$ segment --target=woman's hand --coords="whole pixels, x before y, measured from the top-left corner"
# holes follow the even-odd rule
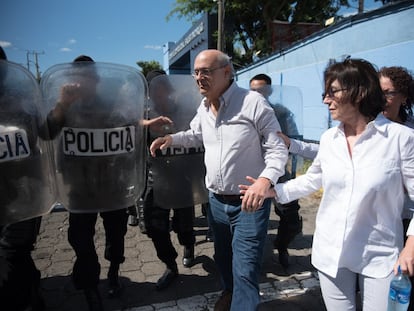
[[[281,132],[277,132],[277,135],[282,138],[287,148],[289,149],[291,142],[289,137]]]
[[[411,276],[413,276],[414,274],[414,236],[409,236],[406,241],[405,246],[401,252],[397,262],[395,263],[394,268],[394,274],[397,274],[398,270],[398,266],[400,266],[402,272]]]

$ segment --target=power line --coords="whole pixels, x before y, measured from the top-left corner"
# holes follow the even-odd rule
[[[30,72],[30,63],[34,63],[36,72],[36,78],[39,82],[41,78],[41,74],[38,59],[38,55],[42,55],[45,54],[44,51],[40,51],[42,52],[31,50],[33,51],[27,50],[26,50],[27,68]],[[34,56],[34,61],[30,60],[29,56],[32,55]]]

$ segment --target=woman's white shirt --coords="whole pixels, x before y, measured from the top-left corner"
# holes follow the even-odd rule
[[[411,219],[414,213],[414,201],[409,198],[407,194],[405,197],[404,208],[402,214],[402,218],[405,219]],[[414,130],[414,119],[410,116],[409,116],[404,124],[406,126]]]
[[[322,135],[318,153],[311,166],[305,174],[283,184],[275,185],[279,203],[286,203],[312,193],[322,187],[324,191],[316,219],[312,253],[312,264],[319,270],[335,278],[339,266],[370,277],[381,278],[387,276],[392,270],[403,244],[403,231],[401,217],[404,199],[404,187],[413,201],[414,199],[414,131],[406,127],[390,121],[380,114],[375,120],[369,123],[363,133],[354,145],[352,158],[349,154],[342,124],[328,130]],[[408,234],[414,236],[414,226],[410,226]]]

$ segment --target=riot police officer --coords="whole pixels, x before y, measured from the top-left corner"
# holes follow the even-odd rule
[[[177,205],[173,206],[167,206],[163,203],[159,202],[161,196],[168,197],[181,195],[173,189],[175,187],[165,187],[157,192],[155,189],[158,184],[165,183],[180,184],[186,194],[191,193],[192,189],[178,182],[178,175],[172,176],[168,176],[164,167],[160,168],[156,160],[150,157],[148,165],[147,187],[144,199],[144,217],[147,234],[152,240],[157,253],[158,258],[167,265],[164,273],[156,283],[156,289],[161,290],[167,288],[178,275],[178,269],[176,261],[178,254],[171,242],[170,231],[170,213],[173,212],[172,223],[172,230],[177,233],[179,243],[184,246],[184,252],[182,262],[185,267],[192,266],[194,259],[194,252],[195,238],[193,226],[194,226],[194,206],[181,206]],[[175,127],[181,122],[176,119],[186,114],[178,112],[171,98],[174,89],[163,70],[155,70],[148,73],[146,77],[149,85],[150,103],[149,118],[154,118],[160,115],[169,117],[174,123],[157,128],[149,127],[149,145],[156,137],[165,135],[168,132],[175,131]]]
[[[275,203],[275,212],[280,218],[277,236],[273,243],[279,254],[278,258],[281,265],[286,269],[289,265],[289,259],[288,246],[295,237],[297,235],[302,232],[302,218],[299,214],[300,206],[297,199],[286,204]],[[275,104],[271,103],[282,130],[283,134],[293,137],[299,135],[298,130],[291,111],[286,107],[280,104]],[[268,100],[271,93],[272,93],[271,78],[265,74],[259,74],[250,79],[250,89],[255,90],[262,94]],[[283,182],[293,178],[287,169],[285,175],[280,178],[278,182]]]
[[[100,265],[94,243],[95,226],[98,213],[102,219],[105,232],[105,257],[110,263],[107,275],[109,283],[108,296],[113,297],[119,296],[121,289],[119,278],[119,267],[124,261],[124,238],[127,231],[127,223],[128,219],[127,208],[133,204],[136,199],[140,182],[136,177],[136,172],[144,168],[137,168],[137,159],[144,161],[139,150],[145,148],[137,145],[137,141],[142,141],[139,132],[139,114],[133,105],[138,99],[133,84],[140,84],[138,80],[121,87],[122,79],[108,78],[101,83],[102,76],[98,72],[99,67],[90,56],[80,55],[68,66],[62,65],[62,68],[50,69],[51,73],[46,72],[43,87],[53,100],[54,85],[58,85],[60,94],[56,104],[49,113],[48,120],[51,136],[56,139],[55,147],[57,151],[58,183],[63,204],[69,211],[69,220],[68,239],[76,254],[72,277],[75,287],[84,291],[90,310],[103,310],[100,294],[97,288],[100,276]],[[118,67],[106,63],[103,72],[120,72]],[[135,73],[127,71],[125,76],[135,77]],[[105,82],[109,84],[98,88],[98,84]],[[146,98],[142,91],[142,101]],[[125,98],[125,94],[129,94],[131,98]],[[124,93],[124,98],[117,96]],[[142,87],[145,80],[142,76]],[[60,83],[59,78],[64,82]]]
[[[37,311],[45,309],[45,303],[39,292],[40,278],[40,272],[36,267],[31,255],[39,231],[41,220],[40,215],[47,213],[50,209],[55,198],[48,197],[47,193],[51,193],[49,186],[45,184],[51,164],[40,150],[45,146],[48,134],[40,112],[40,90],[37,83],[30,73],[20,66],[7,61],[4,50],[0,46],[0,194],[0,300],[2,305],[7,307],[11,310],[32,310]]]

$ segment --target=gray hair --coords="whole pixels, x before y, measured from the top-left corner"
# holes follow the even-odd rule
[[[235,72],[233,64],[230,56],[223,52],[218,55],[217,60],[219,66],[225,66],[230,65],[231,69],[231,74],[232,72],[231,79],[233,79],[235,75]]]

